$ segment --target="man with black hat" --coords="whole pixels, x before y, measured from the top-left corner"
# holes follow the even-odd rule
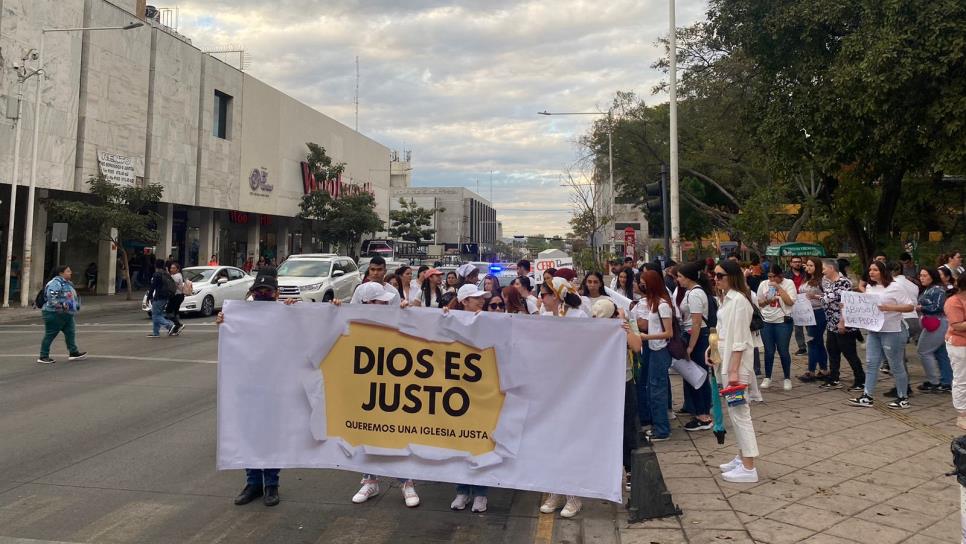
[[[241,492],[234,500],[235,505],[245,505],[260,497],[264,497],[263,501],[266,506],[276,506],[280,501],[278,492],[280,468],[252,469],[246,468],[246,485]],[[246,299],[257,301],[278,301],[278,289],[277,272],[275,268],[265,267],[259,271]],[[224,320],[224,312],[219,312],[216,318],[216,323],[220,325]],[[283,303],[290,305],[296,303],[297,299],[288,299]]]

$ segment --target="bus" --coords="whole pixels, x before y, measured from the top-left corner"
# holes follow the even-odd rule
[[[401,240],[381,239],[374,239],[370,240],[363,240],[361,248],[361,258],[371,258],[378,255],[389,261],[406,261],[410,262],[424,258],[426,254],[417,242]]]

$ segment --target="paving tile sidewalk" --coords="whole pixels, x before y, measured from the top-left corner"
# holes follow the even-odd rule
[[[115,295],[89,296],[79,295],[82,305],[79,317],[83,318],[107,315],[113,313],[139,309],[145,291],[135,291],[132,296],[132,300],[126,300],[126,293]],[[20,322],[39,321],[41,316],[39,310],[33,307],[23,308],[19,307],[19,299],[10,301],[11,307],[7,308],[0,308],[0,324]]]
[[[734,484],[722,481],[718,465],[732,459],[737,450],[730,428],[724,445],[719,446],[711,432],[686,433],[681,427],[687,420],[675,420],[671,440],[654,445],[668,488],[684,515],[628,525],[626,512],[619,513],[618,526],[622,544],[730,543],[807,544],[890,543],[929,544],[960,542],[961,534],[959,486],[954,478],[943,475],[952,468],[949,441],[959,434],[949,394],[913,394],[909,410],[890,411],[882,394],[895,383],[883,373],[877,386],[876,408],[849,407],[845,400],[853,395],[843,389],[827,391],[796,381],[791,392],[773,387],[764,391],[765,402],[751,405],[761,453],[758,463],[760,481],[756,484]],[[911,346],[909,366],[913,387],[923,381],[922,367]],[[804,372],[805,358],[795,357],[793,375]],[[680,400],[680,377],[673,376],[672,386],[676,399]]]

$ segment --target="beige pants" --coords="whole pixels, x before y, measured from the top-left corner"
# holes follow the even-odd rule
[[[736,436],[736,440],[742,456],[747,457],[755,457],[759,456],[757,441],[751,417],[749,398],[744,405],[733,407],[727,407],[728,414],[732,424],[732,429]],[[743,368],[739,372],[739,380],[749,384],[749,391],[751,386],[755,382],[755,377],[753,373]],[[750,395],[746,392],[746,398]]]
[[[946,346],[953,372],[952,389],[952,402],[955,409],[960,412],[966,412],[966,347],[962,346],[955,346],[947,341]]]

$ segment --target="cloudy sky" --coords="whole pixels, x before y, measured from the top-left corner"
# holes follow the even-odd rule
[[[616,0],[609,2],[557,0],[470,0],[446,2],[432,0],[180,0],[180,30],[199,47],[243,46],[252,58],[248,72],[347,125],[354,125],[355,57],[360,56],[360,131],[395,150],[412,150],[415,186],[479,186],[483,197],[489,198],[492,172],[494,203],[506,234],[566,234],[571,213],[567,189],[560,187],[561,173],[585,153],[574,142],[593,122],[592,116],[558,117],[537,116],[536,111],[584,112],[605,111],[616,90],[634,90],[655,104],[668,98],[649,91],[662,75],[649,67],[662,54],[655,41],[668,31],[668,3],[664,0]],[[678,1],[677,24],[682,27],[704,18],[705,0]]]

